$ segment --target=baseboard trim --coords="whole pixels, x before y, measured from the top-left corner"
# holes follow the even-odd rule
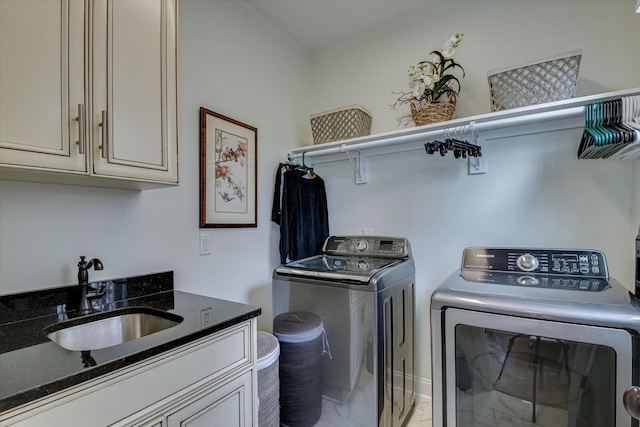
[[[430,399],[432,396],[432,380],[428,379],[417,377],[414,377],[415,381],[415,385],[416,387],[415,392],[418,396],[428,398]]]

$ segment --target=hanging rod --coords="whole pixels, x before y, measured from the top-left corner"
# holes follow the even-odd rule
[[[468,134],[475,136],[477,133],[505,128],[579,117],[584,115],[584,105],[591,103],[640,94],[640,87],[631,89],[588,96],[532,106],[457,119],[425,126],[412,128],[355,138],[337,142],[314,145],[298,148],[291,150],[288,157],[292,159],[300,158],[303,152],[307,158],[351,152],[418,142],[449,136]]]
[[[546,121],[566,119],[579,116],[584,114],[584,107],[574,107],[568,109],[532,114],[478,123],[471,121],[467,124],[447,127],[439,129],[395,136],[381,134],[378,138],[369,141],[348,143],[344,142],[337,146],[323,148],[309,147],[291,150],[291,159],[300,158],[303,152],[307,158],[376,148],[382,146],[389,146],[417,142],[449,136],[468,134],[492,130],[501,128],[525,125]]]

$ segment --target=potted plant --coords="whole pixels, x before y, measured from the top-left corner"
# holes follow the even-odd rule
[[[444,45],[442,51],[431,51],[431,60],[419,62],[416,66],[410,66],[408,71],[410,92],[401,92],[399,97],[393,105],[394,110],[398,105],[410,104],[411,114],[400,117],[397,121],[401,122],[406,118],[411,118],[417,126],[451,119],[455,111],[457,97],[461,88],[459,79],[453,73],[458,67],[462,72],[462,78],[465,74],[463,67],[454,61],[452,57],[463,38],[463,33],[455,33]]]

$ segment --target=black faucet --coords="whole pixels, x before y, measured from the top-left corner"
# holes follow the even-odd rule
[[[103,288],[99,289],[100,290],[94,289],[89,290],[88,271],[92,266],[96,270],[103,270],[103,264],[99,259],[95,258],[87,262],[85,260],[85,256],[80,256],[80,260],[78,264],[78,281],[80,289],[80,300],[78,306],[77,313],[80,315],[84,315],[92,313],[93,309],[89,300],[91,298],[95,298],[104,295]]]

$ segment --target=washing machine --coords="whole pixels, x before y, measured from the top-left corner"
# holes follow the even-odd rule
[[[415,405],[415,354],[414,341],[415,303],[415,268],[408,239],[400,237],[364,236],[331,236],[324,242],[321,254],[279,266],[273,271],[273,318],[283,313],[301,311],[312,312],[321,317],[326,333],[328,351],[322,358],[322,380],[323,410],[321,420],[337,426],[351,426],[359,423],[366,426],[395,427],[405,425]]]
[[[496,427],[504,425],[516,425],[556,427],[637,427],[640,411],[640,302],[629,289],[609,276],[605,255],[595,250],[522,248],[473,248],[464,249],[461,266],[434,291],[431,300],[431,320],[434,426],[453,427]]]

